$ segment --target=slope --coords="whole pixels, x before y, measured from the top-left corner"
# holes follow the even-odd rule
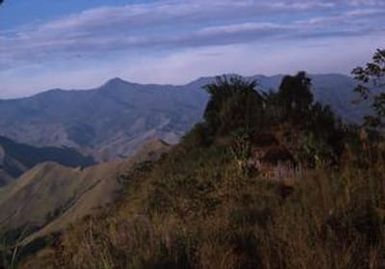
[[[131,158],[126,160],[112,161],[107,163],[91,166],[83,169],[66,167],[55,163],[49,162],[38,165],[21,176],[15,183],[3,188],[3,195],[0,200],[0,231],[10,237],[19,241],[27,236],[36,232],[40,236],[60,230],[76,220],[85,216],[113,201],[118,195],[122,186],[120,179],[120,175],[125,173],[135,164],[141,161],[157,159],[163,153],[167,151],[169,146],[163,142],[157,141],[149,141],[146,147]]]

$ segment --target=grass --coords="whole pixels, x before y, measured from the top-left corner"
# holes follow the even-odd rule
[[[159,162],[139,167],[131,174],[125,176],[127,187],[123,200],[102,215],[91,217],[75,225],[66,232],[57,244],[25,263],[23,268],[101,268],[221,268],[381,268],[385,266],[384,226],[385,208],[385,192],[384,183],[385,165],[379,160],[370,164],[370,167],[361,168],[352,161],[337,169],[320,168],[305,173],[303,178],[273,182],[257,175],[240,170],[237,163],[225,146],[218,146],[190,148],[180,145]]]

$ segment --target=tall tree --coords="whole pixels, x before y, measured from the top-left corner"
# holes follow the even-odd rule
[[[285,76],[282,81],[279,89],[278,96],[280,102],[288,116],[304,115],[309,109],[313,101],[313,95],[311,91],[311,79],[307,77],[307,73],[303,72],[299,72],[294,76]]]
[[[238,128],[250,129],[258,125],[258,121],[261,117],[264,103],[264,99],[255,89],[257,84],[256,81],[248,81],[238,76],[224,77],[217,77],[215,82],[205,86],[205,88],[211,96],[204,113],[204,119],[213,133],[225,134]]]
[[[385,49],[378,49],[376,53],[372,56],[372,61],[368,63],[363,67],[357,67],[353,69],[352,73],[356,79],[359,83],[355,90],[357,92],[358,92],[363,100],[367,100],[371,97],[373,101],[372,106],[375,112],[375,116],[366,116],[366,124],[375,127],[383,128],[385,126],[384,122],[385,116]]]

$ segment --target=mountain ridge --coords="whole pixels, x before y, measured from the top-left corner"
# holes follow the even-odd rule
[[[20,176],[26,171],[41,163],[50,161],[70,167],[86,167],[96,163],[94,161],[90,156],[84,156],[76,151],[75,149],[65,147],[61,148],[55,147],[36,147],[29,145],[15,142],[7,137],[0,136],[0,186],[5,185],[13,181]]]
[[[203,111],[208,99],[208,94],[201,88],[206,84],[212,82],[216,77],[202,77],[183,85],[155,84],[142,84],[126,81],[120,78],[114,78],[107,81],[101,86],[87,90],[67,90],[55,89],[47,91],[28,97],[9,100],[0,100],[0,135],[11,137],[17,141],[37,146],[61,146],[72,147],[85,154],[90,154],[98,161],[105,161],[129,157],[146,140],[150,138],[158,138],[174,144],[196,123],[202,120]],[[313,78],[314,98],[324,104],[330,105],[335,112],[347,121],[358,122],[369,110],[367,105],[355,106],[351,103],[354,95],[353,90],[356,84],[351,77],[339,74],[309,75]],[[283,75],[266,76],[261,74],[245,78],[250,79],[257,79],[260,88],[266,91],[278,88]]]
[[[52,92],[81,92],[88,91],[97,90],[109,84],[115,84],[115,82],[121,82],[124,84],[132,85],[151,86],[179,87],[185,87],[194,84],[199,83],[203,84],[216,78],[222,76],[240,76],[249,79],[268,78],[273,78],[277,77],[281,78],[286,75],[282,73],[271,75],[262,74],[250,75],[240,75],[236,73],[225,73],[220,75],[212,76],[202,76],[192,80],[185,83],[148,83],[136,81],[127,80],[119,76],[108,79],[99,86],[75,89],[69,88],[53,88],[40,91],[36,93],[25,96],[18,97],[4,98],[0,98],[0,102],[4,101],[8,101],[17,100],[34,97],[38,95],[44,94]],[[348,78],[353,79],[350,75],[339,73],[312,73],[308,75],[311,77],[328,77],[332,76]]]

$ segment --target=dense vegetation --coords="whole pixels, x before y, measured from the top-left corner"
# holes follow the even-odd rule
[[[293,76],[285,76],[278,92],[263,93],[256,89],[258,83],[237,77],[219,77],[215,83],[205,86],[211,97],[204,114],[204,121],[196,125],[173,150],[158,161],[142,163],[118,178],[126,184],[126,191],[118,203],[96,216],[92,216],[68,229],[51,245],[20,263],[23,268],[221,268],[385,268],[385,226],[384,145],[377,129],[367,130],[341,123],[329,108],[313,101],[311,82],[303,71]]]
[[[384,129],[385,125],[384,121],[385,115],[385,92],[381,91],[385,86],[385,49],[378,49],[372,58],[372,62],[368,63],[365,67],[358,67],[353,70],[352,73],[359,82],[360,82],[355,90],[355,91],[359,93],[362,99],[372,99],[372,107],[376,115],[367,116],[365,124],[371,127],[380,128]]]

